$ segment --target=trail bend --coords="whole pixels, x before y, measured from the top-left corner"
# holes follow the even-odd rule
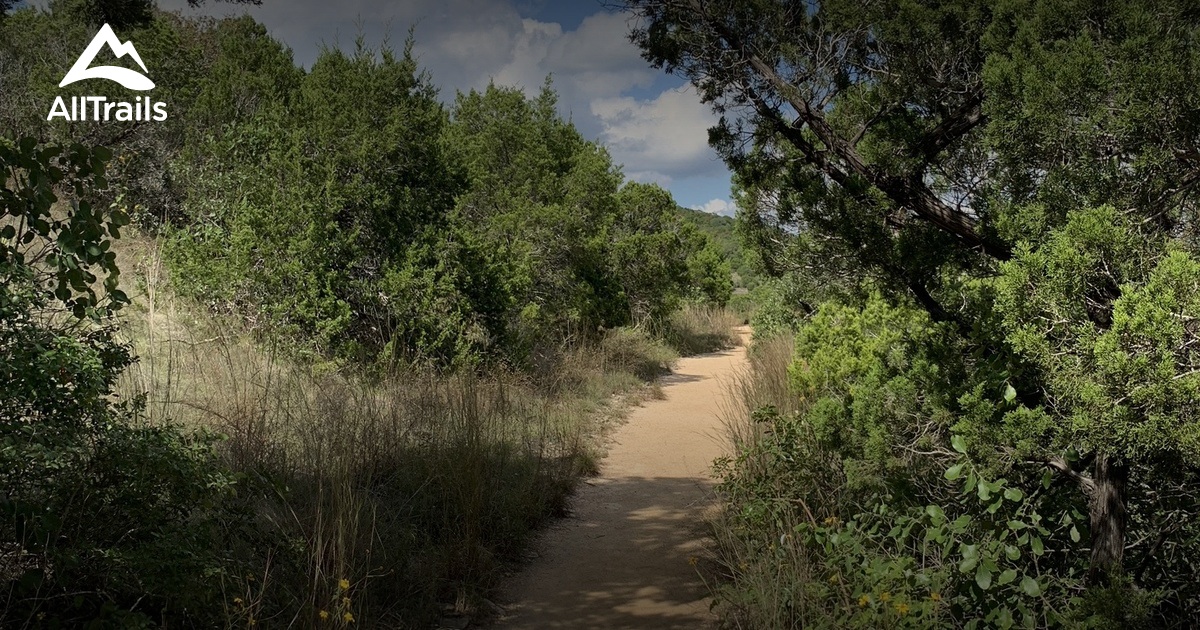
[[[714,626],[707,589],[695,567],[695,557],[702,551],[704,535],[702,518],[712,492],[711,463],[726,451],[724,430],[719,417],[727,396],[727,383],[746,364],[745,343],[737,348],[680,359],[673,373],[660,379],[663,396],[631,410],[625,423],[609,435],[609,448],[599,476],[586,481],[574,498],[572,516],[550,527],[539,542],[540,555],[512,579],[503,592],[507,613],[494,625],[498,630],[619,628],[636,629],[702,629]],[[744,343],[749,330],[740,330]]]

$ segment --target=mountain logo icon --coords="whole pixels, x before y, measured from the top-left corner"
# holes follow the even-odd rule
[[[60,83],[59,88],[84,79],[101,78],[117,82],[128,89],[142,91],[153,89],[155,85],[148,77],[131,69],[115,66],[103,66],[89,67],[92,62],[103,46],[107,45],[118,59],[128,54],[145,72],[146,67],[132,43],[120,41],[110,26],[105,23]]]

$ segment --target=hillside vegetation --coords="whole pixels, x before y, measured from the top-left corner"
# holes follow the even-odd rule
[[[716,250],[721,253],[728,262],[733,274],[735,289],[754,290],[762,283],[761,266],[755,257],[755,251],[744,246],[743,237],[739,234],[735,218],[684,208],[679,208],[685,219],[706,235]]]
[[[446,104],[406,48],[327,50],[306,70],[253,19],[195,20],[158,12],[148,3],[53,0],[46,9],[25,8],[0,16],[0,163],[5,179],[0,236],[0,499],[0,627],[350,627],[428,627],[448,617],[487,617],[490,593],[538,524],[562,512],[574,482],[596,467],[595,435],[682,353],[710,350],[736,341],[722,307],[732,291],[730,264],[705,234],[679,216],[670,194],[657,186],[626,182],[605,151],[560,117],[550,84],[534,97],[503,85],[456,95]],[[155,98],[169,104],[169,119],[160,123],[45,120],[53,98],[107,89],[109,99],[133,99],[114,84],[56,87],[61,75],[105,21],[154,63]]]

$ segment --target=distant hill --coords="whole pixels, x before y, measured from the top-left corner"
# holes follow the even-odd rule
[[[752,254],[743,248],[736,230],[736,220],[731,217],[680,207],[679,211],[684,218],[702,232],[708,235],[730,262],[731,269],[735,275],[735,288],[752,289],[760,283],[762,277],[755,267]]]

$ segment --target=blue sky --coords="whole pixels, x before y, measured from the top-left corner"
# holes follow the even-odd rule
[[[650,68],[627,38],[629,17],[608,10],[597,0],[340,0],[265,0],[257,7],[210,2],[199,9],[188,9],[185,0],[158,0],[164,9],[218,16],[247,11],[293,49],[296,61],[306,66],[314,60],[321,45],[351,46],[360,29],[370,44],[376,44],[389,32],[394,44],[400,45],[410,25],[416,24],[416,53],[442,90],[443,100],[452,100],[455,91],[485,87],[490,79],[502,85],[516,85],[535,95],[547,73],[553,76],[563,115],[571,118],[583,134],[606,145],[629,179],[657,182],[670,190],[681,205],[732,215],[728,170],[707,145],[707,129],[716,119],[684,81]]]

